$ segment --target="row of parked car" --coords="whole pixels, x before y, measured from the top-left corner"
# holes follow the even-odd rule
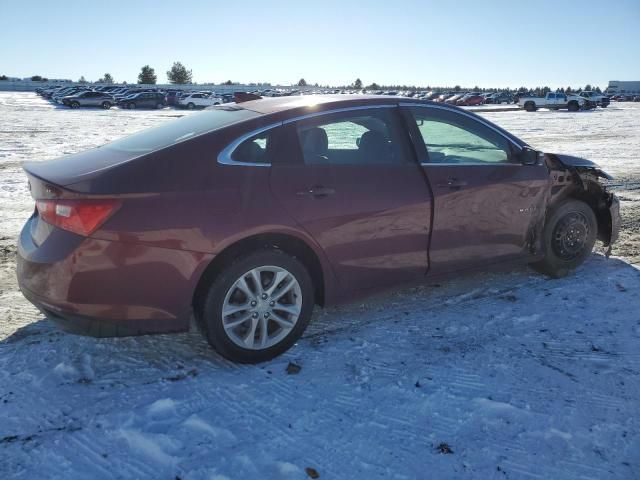
[[[190,109],[202,108],[234,101],[234,94],[221,94],[208,90],[189,91],[174,89],[147,88],[111,85],[103,86],[78,85],[69,87],[59,86],[37,89],[38,94],[58,104],[74,108],[86,106],[108,109],[114,106],[127,109],[146,108],[162,108],[169,106]],[[600,107],[606,108],[610,104],[610,97],[591,91],[584,91],[577,94],[568,94],[557,92],[550,92],[544,97],[537,97],[532,92],[520,91],[513,94],[507,91],[491,92],[465,92],[371,90],[342,90],[338,89],[303,91],[296,89],[283,90],[275,89],[266,89],[248,92],[265,97],[275,97],[308,94],[372,94],[411,97],[460,106],[474,106],[488,104],[516,104],[528,111],[534,111],[540,108],[579,110]],[[640,96],[619,95],[611,98],[617,101],[640,101]]]
[[[620,102],[640,102],[640,95],[628,94],[619,94],[612,96],[611,99],[612,100]]]
[[[71,108],[88,107],[98,107],[109,109],[114,106],[127,109],[146,108],[153,108],[157,109],[172,106],[190,109],[203,108],[233,101],[233,96],[229,94],[219,95],[211,91],[188,91],[173,89],[146,88],[115,86],[100,86],[94,87],[82,85],[68,87],[60,86],[48,88],[36,89],[36,93],[48,99],[57,104],[67,106]]]

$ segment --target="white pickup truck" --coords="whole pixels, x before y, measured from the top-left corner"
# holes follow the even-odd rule
[[[200,93],[193,93],[187,96],[179,98],[178,105],[181,107],[186,108],[191,110],[197,108],[205,108],[209,106],[223,104],[223,99],[213,94]]]
[[[555,109],[553,110],[563,109],[567,109],[570,111],[576,111],[583,109],[591,108],[595,107],[595,103],[577,95],[561,93],[560,92],[556,93],[548,92],[545,97],[520,97],[518,103],[519,106],[529,112],[533,112],[540,108]]]
[[[610,104],[610,100],[608,96],[598,93],[594,91],[582,91],[579,95],[586,99],[596,103],[599,107],[606,108]]]

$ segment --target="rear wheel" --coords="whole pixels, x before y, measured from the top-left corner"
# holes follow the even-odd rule
[[[102,108],[105,109],[110,109],[111,107],[111,103],[107,101],[106,101],[102,103]]]
[[[128,105],[128,109],[136,109],[136,104],[134,103],[129,103]]]
[[[568,109],[570,112],[574,112],[578,111],[580,107],[579,106],[578,102],[574,101],[570,101],[568,104]]]
[[[545,256],[543,260],[532,265],[533,268],[554,278],[559,278],[565,276],[572,270],[581,265],[592,252],[597,236],[597,220],[593,211],[586,203],[576,200],[570,200],[561,204],[550,213],[546,221],[543,234]]]
[[[524,109],[528,112],[535,112],[536,110],[536,106],[534,102],[526,102],[524,105]]]
[[[156,106],[157,109],[161,109],[164,108],[164,104],[162,103],[158,103]]]
[[[228,359],[243,363],[256,363],[268,360],[288,350],[302,334],[310,320],[314,302],[314,291],[311,277],[302,263],[294,257],[277,250],[263,250],[248,255],[231,264],[218,275],[206,292],[199,317],[199,322],[207,339],[216,351]]]
[[[194,103],[190,102],[187,105],[187,109],[192,110],[196,107],[195,106]]]

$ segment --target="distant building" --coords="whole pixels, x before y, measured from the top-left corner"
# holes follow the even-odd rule
[[[609,95],[624,94],[636,94],[640,95],[640,81],[609,81],[609,84],[605,92],[605,93]]]

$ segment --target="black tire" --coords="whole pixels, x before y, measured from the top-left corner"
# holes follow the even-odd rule
[[[312,280],[306,268],[298,259],[280,251],[264,249],[249,254],[233,262],[217,275],[207,290],[203,292],[202,306],[197,315],[198,323],[211,346],[220,354],[230,360],[241,363],[257,363],[269,360],[281,354],[290,348],[300,337],[310,321],[314,305],[314,289]],[[255,349],[243,348],[233,341],[225,330],[223,323],[222,309],[228,292],[232,289],[235,282],[253,269],[266,266],[274,266],[284,269],[292,275],[299,284],[302,298],[301,310],[296,323],[286,336],[270,347],[262,349]]]
[[[102,103],[102,108],[106,110],[111,108],[111,103],[107,101],[106,101]]]
[[[195,106],[194,103],[190,102],[187,105],[187,109],[192,110],[196,107]]]
[[[163,103],[159,103],[156,105],[156,109],[160,109],[164,108],[165,105]]]
[[[136,109],[136,104],[132,102],[133,103],[129,103],[127,106],[128,109]]]
[[[598,223],[595,215],[591,207],[582,201],[574,200],[567,200],[550,211],[546,220],[542,239],[545,256],[543,260],[531,265],[535,269],[554,278],[560,278],[565,276],[572,270],[581,265],[592,252],[597,236]]]
[[[74,109],[76,109],[80,107],[80,104],[78,102],[74,101],[70,103],[70,107]]]
[[[570,101],[568,104],[568,111],[573,112],[577,112],[580,108],[578,102],[574,101]]]
[[[537,108],[534,102],[526,102],[524,105],[524,109],[528,112],[535,112]]]

